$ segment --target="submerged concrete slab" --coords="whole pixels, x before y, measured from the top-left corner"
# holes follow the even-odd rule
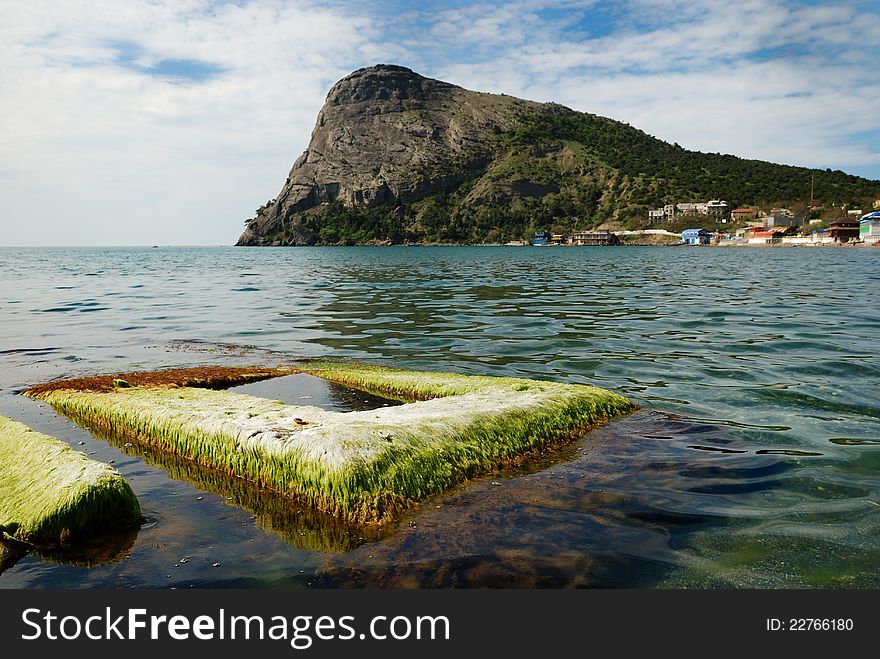
[[[59,440],[37,432],[27,426],[0,416],[0,543],[38,545],[56,545],[90,532],[136,526],[141,518],[141,511],[136,497],[121,475],[110,466],[97,462],[78,452]]]
[[[386,521],[415,502],[445,490],[458,483],[548,447],[566,442],[612,417],[632,411],[637,406],[620,395],[594,387],[512,378],[479,377],[437,372],[419,372],[342,362],[314,362],[268,370],[262,377],[292,373],[307,373],[361,390],[410,402],[404,405],[359,412],[331,412],[310,406],[298,406],[226,391],[179,385],[192,383],[185,368],[177,370],[174,378],[162,376],[169,371],[104,377],[51,383],[30,389],[26,394],[46,401],[61,412],[112,432],[296,497],[321,510],[355,521]],[[225,369],[227,384],[235,382],[234,369]],[[249,375],[260,369],[241,369],[242,377]]]

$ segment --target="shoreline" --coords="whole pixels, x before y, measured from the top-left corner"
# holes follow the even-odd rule
[[[806,248],[810,249],[823,248],[875,248],[880,247],[880,242],[874,243],[853,242],[849,243],[786,244],[749,244],[732,241],[723,242],[700,245],[693,245],[682,243],[631,242],[615,245],[594,245],[590,246],[567,244],[537,245],[512,245],[504,243],[422,243],[418,245],[378,243],[362,243],[350,245],[327,243],[319,243],[312,245],[232,245],[232,247],[259,248],[290,248],[329,247],[340,248],[373,247],[380,248],[397,247],[417,248],[430,247],[499,247],[524,248],[532,247],[569,248],[608,247],[614,248],[621,247],[678,247],[743,248],[771,249],[780,248]]]

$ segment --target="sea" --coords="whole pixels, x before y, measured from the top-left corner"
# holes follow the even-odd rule
[[[137,529],[11,560],[0,566],[0,588],[621,588],[875,588],[880,580],[880,249],[657,247],[411,247],[309,248],[0,248],[0,414],[28,424],[121,471],[141,501],[145,523]],[[79,425],[20,393],[30,385],[67,377],[204,364],[285,364],[327,355],[401,367],[596,385],[629,396],[641,409],[515,468],[488,474],[422,503],[390,528],[348,527],[295,501]],[[299,375],[236,388],[257,395],[342,410],[379,408],[392,402]]]

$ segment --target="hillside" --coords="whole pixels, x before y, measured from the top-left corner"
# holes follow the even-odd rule
[[[649,209],[668,203],[723,198],[735,205],[782,205],[806,202],[813,179],[814,197],[828,206],[863,206],[880,197],[880,183],[836,171],[808,169],[688,150],[656,139],[625,123],[552,104],[542,104],[506,96],[471,91],[419,75],[404,67],[381,65],[355,71],[332,87],[317,119],[307,151],[296,160],[277,199],[268,201],[247,223],[237,245],[297,245],[419,241],[436,242],[495,242],[526,238],[538,229],[583,230],[613,219],[634,227],[644,224]]]

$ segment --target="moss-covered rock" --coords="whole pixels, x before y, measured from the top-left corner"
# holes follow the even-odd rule
[[[39,545],[54,545],[91,531],[136,526],[142,516],[136,496],[121,475],[110,466],[97,462],[74,450],[59,440],[37,432],[27,426],[0,416],[0,533],[15,541]]]
[[[98,391],[64,387],[64,383],[53,383],[53,389],[30,392],[64,413],[122,435],[302,499],[321,510],[356,521],[383,521],[416,501],[438,493],[462,481],[534,452],[569,440],[616,415],[632,411],[636,406],[624,397],[599,388],[522,379],[482,377],[432,372],[419,372],[349,363],[314,362],[284,370],[308,373],[355,388],[411,402],[405,405],[366,411],[339,413],[308,406],[295,406],[236,393],[178,386],[136,386]]]

